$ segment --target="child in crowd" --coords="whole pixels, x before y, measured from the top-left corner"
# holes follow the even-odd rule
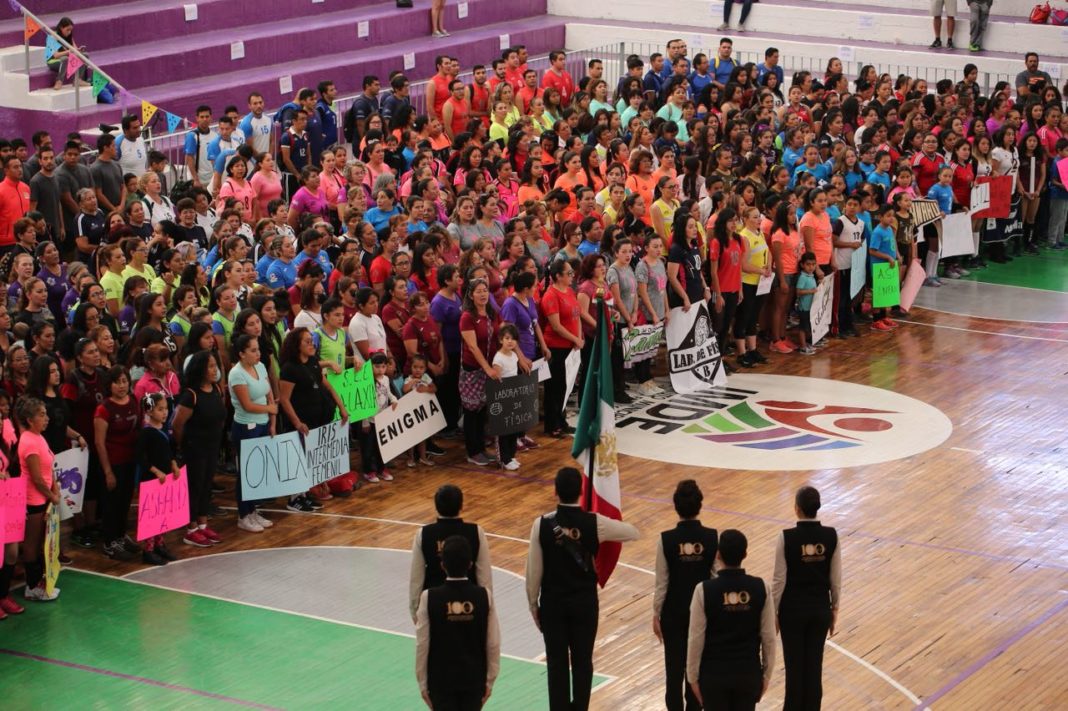
[[[896,250],[897,244],[893,229],[894,214],[891,206],[882,206],[876,213],[878,224],[873,231],[869,247],[870,262],[873,266],[877,264],[897,263],[900,269],[901,259]],[[872,328],[881,331],[888,331],[896,328],[897,324],[890,319],[886,308],[873,310],[873,317]]]
[[[809,342],[812,336],[810,315],[813,296],[817,290],[817,282],[815,274],[817,262],[814,252],[805,252],[801,258],[801,269],[798,275],[796,292],[797,298],[797,309],[800,316],[800,326],[798,334],[800,348],[798,352],[805,355],[811,355],[815,353],[815,348]]]
[[[410,373],[403,381],[401,391],[405,395],[413,391],[431,394],[436,393],[437,388],[428,372],[428,362],[426,357],[418,353],[410,356],[408,362]],[[427,442],[423,441],[411,449],[408,466],[413,467],[419,464],[427,466],[434,466],[434,462],[427,456]]]
[[[138,481],[144,482],[156,479],[162,484],[169,473],[175,481],[181,476],[174,454],[170,437],[164,430],[169,414],[169,405],[167,399],[162,392],[153,392],[144,396],[141,401],[142,410],[145,414],[143,426],[138,436],[136,447],[136,456],[139,473]],[[161,566],[177,559],[166,547],[162,533],[145,539],[142,544],[142,561],[148,564]]]
[[[517,376],[519,359],[518,354],[519,335],[514,325],[505,323],[499,328],[499,348],[492,361],[492,366],[501,379]],[[520,469],[520,464],[515,458],[517,443],[519,434],[502,435],[497,438],[498,460],[503,468],[510,471],[514,471]]]
[[[393,477],[382,459],[374,429],[374,415],[360,423],[360,449],[362,460],[363,478],[370,483],[378,483],[382,481],[393,481]],[[380,413],[388,407],[395,409],[398,401],[393,392],[389,377],[387,373],[389,359],[384,353],[378,352],[371,357],[375,385],[376,411]]]

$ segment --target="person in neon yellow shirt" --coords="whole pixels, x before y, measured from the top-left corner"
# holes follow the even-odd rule
[[[122,304],[123,287],[126,280],[123,276],[123,271],[126,266],[126,261],[121,248],[117,245],[107,245],[99,249],[97,264],[104,270],[100,278],[100,284],[105,292],[107,309],[112,315],[117,317]]]

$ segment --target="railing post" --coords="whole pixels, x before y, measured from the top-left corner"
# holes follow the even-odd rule
[[[619,56],[618,54],[619,63],[617,85],[619,84],[619,80],[627,74],[626,59],[626,52],[625,43],[621,41],[619,44]]]
[[[25,37],[25,32],[24,34],[24,49],[25,71],[27,76],[28,84],[29,89],[30,65],[30,61],[29,38]],[[25,16],[23,15],[24,23],[25,21]]]
[[[74,79],[73,83],[75,99],[75,107],[76,113],[80,113],[80,71],[74,71]],[[68,66],[69,64],[69,57],[74,55],[68,55]]]

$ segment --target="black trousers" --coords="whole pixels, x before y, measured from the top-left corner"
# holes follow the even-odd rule
[[[105,541],[110,542],[123,538],[126,532],[128,515],[134,489],[136,464],[132,463],[112,465],[116,484],[115,488],[111,490],[104,489],[104,514],[103,529],[105,537]]]
[[[187,470],[191,521],[195,523],[197,517],[208,516],[211,511],[211,484],[219,456],[220,444],[216,437],[206,437],[195,442],[187,441],[183,451],[184,459]]]
[[[482,699],[485,690],[467,690],[441,689],[430,687],[429,694],[433,711],[479,711],[482,706]]]
[[[592,658],[598,623],[599,607],[597,595],[595,593],[569,596],[559,599],[545,600],[544,596],[538,613],[546,649],[549,707],[550,711],[587,711],[589,704],[592,684],[593,668]]]
[[[829,608],[814,610],[794,610],[780,607],[779,619],[786,676],[784,711],[817,711],[821,708],[822,688],[822,665],[825,645],[831,620],[831,612]]]
[[[756,296],[758,285],[752,284],[742,284],[744,298],[738,309],[733,331],[735,340],[739,340],[757,335],[757,322],[768,294]]]
[[[762,675],[758,672],[706,679],[703,675],[699,680],[705,711],[754,711],[758,698],[761,693],[763,681]]]
[[[566,389],[566,359],[571,352],[572,348],[550,348],[551,358],[549,362],[550,378],[545,383],[544,398],[544,430],[546,434],[550,434],[557,429],[561,428],[565,423],[563,412],[564,408],[564,396]]]
[[[616,394],[623,393],[625,384],[624,379],[624,363],[622,343],[623,339],[622,337],[623,325],[616,323],[612,326],[614,335],[610,351],[612,369],[613,389]]]
[[[668,711],[700,711],[701,706],[685,678],[689,620],[688,616],[672,616],[662,615],[660,619],[664,643],[665,669],[665,706]]]
[[[838,281],[839,292],[838,305],[838,333],[849,332],[854,330],[852,303],[850,292],[851,290],[851,269],[839,270],[835,273]]]
[[[485,432],[486,407],[476,410],[469,410],[464,407],[464,434],[467,456],[472,457],[480,453],[485,454]]]
[[[722,292],[721,295],[724,301],[724,306],[721,312],[714,311],[714,304],[712,304],[713,310],[715,314],[716,332],[719,344],[720,352],[722,354],[726,353],[726,347],[731,343],[731,333],[730,328],[738,303],[739,292]]]
[[[458,385],[460,368],[460,352],[447,354],[449,367],[442,375],[434,378],[437,389],[437,395],[446,421],[447,429],[455,429],[459,421],[461,408]]]

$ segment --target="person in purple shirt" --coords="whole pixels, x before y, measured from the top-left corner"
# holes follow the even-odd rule
[[[69,281],[67,264],[61,260],[58,249],[53,242],[41,242],[36,249],[36,256],[41,268],[36,276],[44,282],[48,291],[48,305],[58,323],[64,323],[62,303],[68,292]]]
[[[444,375],[442,385],[439,389],[442,409],[447,421],[446,433],[454,435],[459,420],[460,404],[457,390],[460,370],[461,342],[459,323],[462,312],[462,299],[458,292],[461,286],[461,276],[455,265],[445,264],[437,268],[437,280],[441,288],[431,301],[430,308],[430,316],[439,326],[448,363],[448,369]]]
[[[329,206],[325,192],[321,185],[320,172],[318,168],[310,165],[304,167],[301,172],[302,187],[295,192],[291,201],[287,218],[289,225],[296,231],[300,230],[300,217],[306,213],[314,215],[319,219],[328,220]]]

